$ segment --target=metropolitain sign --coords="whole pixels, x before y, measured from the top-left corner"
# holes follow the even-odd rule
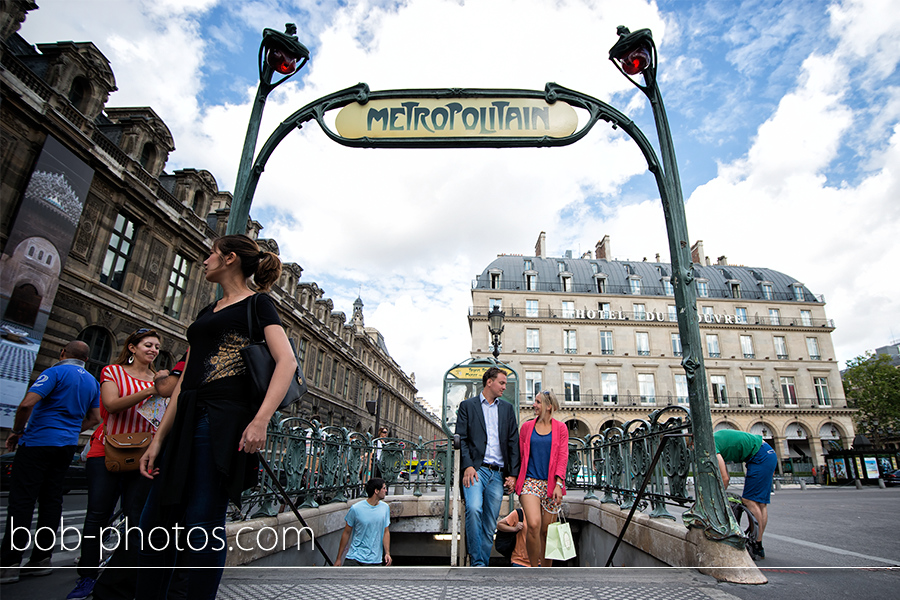
[[[499,138],[516,137],[540,138],[544,137],[564,138],[575,132],[578,122],[576,111],[567,103],[560,101],[551,104],[542,99],[513,97],[436,99],[435,98],[410,98],[373,99],[364,104],[354,103],[342,108],[336,118],[335,125],[340,135],[348,139],[371,138],[403,139],[408,138]]]

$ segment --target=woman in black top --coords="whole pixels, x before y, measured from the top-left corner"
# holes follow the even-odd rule
[[[140,552],[140,566],[173,568],[177,559],[176,537],[180,531],[185,538],[177,546],[187,553],[178,564],[196,568],[189,571],[188,598],[195,599],[215,598],[227,552],[224,529],[228,500],[240,505],[242,491],[257,483],[258,462],[255,453],[264,448],[268,423],[286,392],[297,364],[272,300],[263,293],[256,302],[256,311],[276,367],[262,405],[252,403],[249,377],[239,351],[250,343],[246,304],[255,296],[248,284],[251,276],[259,289],[266,292],[281,274],[281,262],[275,254],[261,251],[256,242],[244,235],[230,235],[217,239],[204,265],[206,280],[222,285],[223,298],[206,307],[188,329],[189,350],[184,370],[154,439],[141,461],[141,473],[155,482],[140,522],[147,538]],[[137,599],[165,599],[171,571],[140,568]]]

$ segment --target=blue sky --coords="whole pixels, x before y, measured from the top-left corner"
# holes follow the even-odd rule
[[[900,337],[900,279],[896,278],[900,223],[900,76],[900,14],[889,0],[802,1],[748,1],[510,0],[381,2],[172,0],[42,0],[20,33],[32,43],[92,40],[110,60],[118,86],[108,106],[152,106],[171,128],[177,150],[169,156],[167,171],[188,167],[210,170],[222,190],[232,190],[256,78],[256,59],[261,30],[294,22],[313,57],[307,68],[269,97],[260,142],[292,111],[321,96],[364,80],[374,89],[463,86],[541,89],[548,80],[591,94],[623,110],[655,141],[650,106],[606,59],[618,25],[652,29],[659,49],[661,86],[673,132],[692,240],[702,239],[710,259],[726,254],[731,263],[772,268],[793,276],[826,298],[837,359],[841,362]],[[263,174],[251,213],[281,245],[282,258],[303,265],[305,281],[316,281],[347,315],[361,289],[367,324],[382,331],[393,356],[407,373],[415,372],[421,395],[438,406],[441,376],[449,366],[467,357],[471,347],[466,319],[472,279],[499,253],[531,254],[539,232],[546,231],[551,255],[589,251],[604,234],[611,234],[613,253],[618,259],[669,258],[656,186],[634,144],[601,125],[574,146],[556,149],[390,151],[356,150],[335,146],[312,124],[286,138]]]

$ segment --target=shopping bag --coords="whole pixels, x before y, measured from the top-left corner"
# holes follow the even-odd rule
[[[552,523],[548,526],[545,556],[546,559],[565,561],[576,556],[576,552],[569,523],[563,520],[561,510],[560,513],[560,520],[556,522]]]

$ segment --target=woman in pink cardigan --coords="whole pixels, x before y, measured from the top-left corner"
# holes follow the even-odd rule
[[[551,390],[545,390],[536,395],[533,404],[535,419],[525,422],[521,427],[519,438],[521,465],[516,484],[516,490],[525,513],[527,525],[526,545],[531,566],[551,566],[552,561],[544,559],[548,526],[556,520],[558,509],[565,494],[565,480],[568,458],[568,432],[564,423],[552,418],[552,412],[559,410],[559,403]]]

